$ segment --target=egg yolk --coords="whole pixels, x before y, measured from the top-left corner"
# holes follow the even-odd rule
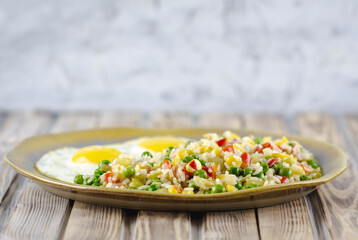
[[[97,164],[103,160],[110,160],[114,158],[116,158],[122,153],[117,150],[113,148],[106,147],[100,146],[90,146],[79,149],[72,157],[72,162],[77,163],[93,163]]]
[[[169,137],[154,137],[146,139],[140,142],[139,146],[147,149],[154,152],[162,152],[162,151],[170,146],[176,147],[180,144],[184,144],[185,142],[184,140],[173,137],[167,136]]]

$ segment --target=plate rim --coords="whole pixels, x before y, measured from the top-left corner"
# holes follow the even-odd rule
[[[243,197],[257,195],[265,193],[298,188],[315,187],[328,182],[336,178],[346,170],[347,166],[347,155],[341,148],[333,144],[313,138],[310,138],[299,135],[288,134],[277,132],[272,132],[243,128],[233,129],[232,131],[240,132],[244,131],[252,134],[256,133],[259,135],[276,136],[281,135],[289,138],[302,139],[315,142],[333,148],[338,154],[337,159],[343,162],[343,166],[332,173],[328,175],[324,175],[320,178],[307,181],[280,184],[243,190],[232,192],[227,192],[219,194],[180,194],[162,193],[143,191],[135,191],[127,189],[119,189],[91,186],[79,185],[77,184],[64,182],[60,180],[50,178],[42,174],[36,175],[29,171],[18,166],[12,161],[9,158],[16,150],[36,138],[51,137],[62,135],[89,132],[121,130],[131,131],[132,130],[144,132],[188,131],[193,130],[206,131],[204,130],[214,131],[220,131],[228,129],[216,128],[123,128],[119,127],[117,128],[97,128],[82,130],[69,131],[56,133],[36,135],[25,139],[16,144],[11,150],[7,152],[3,158],[7,163],[19,173],[31,179],[44,184],[82,193],[96,193],[126,196],[137,196],[140,198],[170,200],[194,201],[198,200],[213,201],[224,198],[228,200]]]

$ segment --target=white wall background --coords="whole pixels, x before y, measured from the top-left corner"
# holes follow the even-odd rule
[[[298,111],[316,110],[340,113],[358,110],[358,0],[301,1],[295,0],[252,0],[224,1],[214,0],[140,1],[130,0],[72,1],[28,0],[24,1],[0,0],[0,110],[25,109],[75,110],[79,109],[118,110],[130,110],[146,112],[161,110],[198,112],[215,111],[251,112],[256,111],[294,113]]]

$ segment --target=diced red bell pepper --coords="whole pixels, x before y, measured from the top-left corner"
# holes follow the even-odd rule
[[[289,178],[284,176],[282,176],[281,183],[288,183],[289,182]]]
[[[225,138],[221,139],[217,141],[216,140],[217,145],[221,147],[222,146],[224,146],[227,140],[228,139]]]
[[[263,153],[262,149],[263,151],[263,147],[259,145],[257,146],[256,147],[254,151],[256,154],[256,152],[261,153]]]
[[[183,169],[182,169],[185,175],[188,176],[189,179],[192,175],[193,177],[193,173],[191,173],[187,171],[186,170],[186,165],[188,164],[185,164]]]
[[[269,160],[268,163],[269,167],[272,167],[277,161],[277,159],[273,158]]]
[[[271,143],[267,142],[263,143],[262,147],[263,145],[263,149],[268,148],[273,149],[273,145]]]
[[[161,166],[162,169],[170,169],[172,166],[171,162],[169,160],[165,160],[165,162],[164,160]]]
[[[229,145],[225,147],[221,150],[223,151],[230,152],[234,153],[234,150],[233,145]]]
[[[215,174],[212,167],[207,167],[205,166],[201,168],[204,170],[205,170],[208,176],[209,177],[214,178],[214,174]]]
[[[250,155],[246,152],[245,152],[241,154],[242,164],[241,163],[241,168],[245,168],[250,166],[251,164],[251,160],[252,160]]]
[[[109,172],[105,174],[105,180],[108,184],[109,181],[109,178],[112,178],[114,174],[112,173],[114,172]]]

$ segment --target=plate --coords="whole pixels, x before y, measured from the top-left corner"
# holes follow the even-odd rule
[[[96,144],[110,144],[142,136],[163,135],[169,135],[182,136],[190,138],[200,138],[204,133],[211,132],[221,133],[224,129],[152,129],[110,128],[68,132],[56,134],[35,136],[27,139],[15,146],[4,158],[11,166],[21,174],[33,180],[46,190],[60,196],[79,201],[94,204],[115,206],[129,209],[171,211],[215,211],[244,209],[268,206],[290,201],[306,195],[313,191],[321,184],[328,182],[340,175],[345,169],[347,165],[346,155],[341,149],[334,145],[313,139],[290,135],[251,130],[231,130],[243,136],[249,135],[281,137],[284,135],[291,139],[299,141],[302,145],[314,154],[323,170],[323,176],[318,179],[307,181],[268,186],[226,193],[214,194],[187,195],[116,189],[73,184],[64,182],[44,176],[35,169],[35,163],[43,154],[51,150],[66,146],[81,147]]]

